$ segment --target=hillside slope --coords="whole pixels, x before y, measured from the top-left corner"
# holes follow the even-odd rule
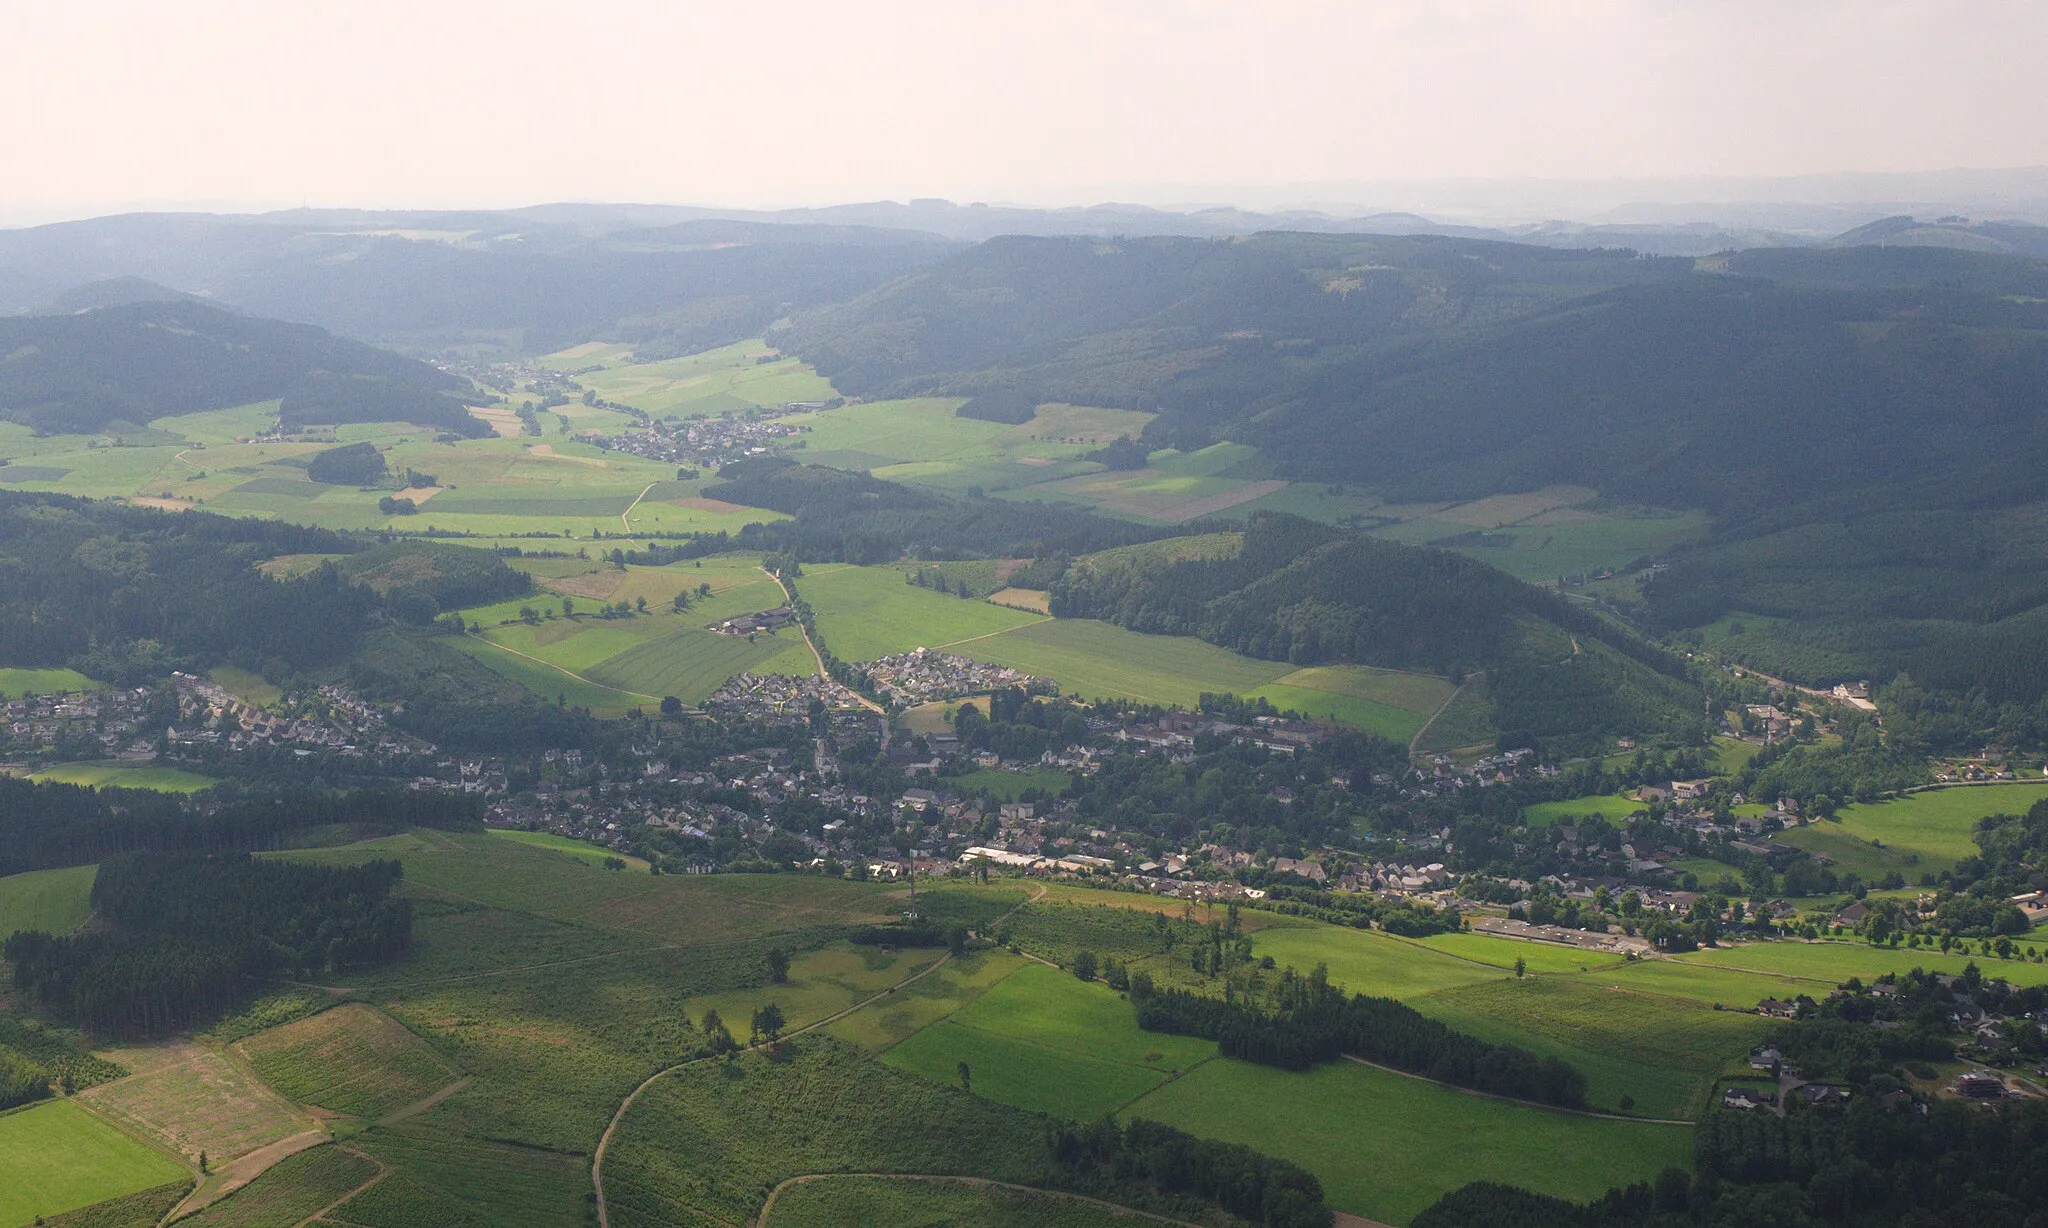
[[[142,301],[64,315],[0,318],[0,417],[48,433],[94,433],[117,421],[140,425],[160,417],[282,399],[281,414],[287,425],[369,421],[409,421],[468,436],[488,433],[462,406],[466,382],[418,362],[307,326],[244,316],[190,301]]]
[[[1051,590],[1051,609],[1056,616],[1101,618],[1143,632],[1193,635],[1247,655],[1308,665],[1342,662],[1443,673],[1458,681],[1482,673],[1495,708],[1494,723],[1511,741],[1543,740],[1547,748],[1592,749],[1607,735],[1696,732],[1698,701],[1680,663],[1623,629],[1575,608],[1558,598],[1462,556],[1359,536],[1285,515],[1259,513],[1248,522],[1240,551],[1224,557],[1174,559],[1161,551],[1120,551],[1076,560]]]

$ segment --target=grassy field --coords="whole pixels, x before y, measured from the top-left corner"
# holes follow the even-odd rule
[[[1215,1055],[1213,1041],[1139,1031],[1130,1003],[1103,985],[1081,982],[1069,973],[1033,963],[1013,973],[969,1005],[888,1050],[885,1062],[940,1083],[958,1084],[957,1063],[968,1062],[974,1093],[1013,1106],[1080,1121],[1092,1121]]]
[[[540,359],[541,364],[572,371],[603,362],[603,370],[578,374],[576,380],[597,393],[600,399],[631,405],[657,417],[689,417],[760,408],[773,408],[792,401],[827,400],[837,395],[829,382],[797,359],[775,357],[764,341],[750,340],[675,359],[643,363],[633,362],[630,351],[618,346],[580,346]]]
[[[587,864],[601,865],[608,860],[616,859],[624,861],[630,869],[645,873],[649,864],[643,859],[622,854],[603,846],[550,833],[500,828],[491,828],[488,833],[495,837],[514,841],[531,847],[545,849],[567,855]]]
[[[1410,940],[1423,947],[1461,958],[1511,970],[1518,960],[1523,963],[1526,971],[1567,973],[1582,972],[1620,964],[1622,959],[1616,956],[1471,932],[1456,932]]]
[[[349,1003],[254,1035],[236,1045],[260,1077],[272,1088],[298,1104],[363,1118],[376,1118],[424,1098],[458,1079],[458,1074],[425,1043],[388,1016],[362,1003]]]
[[[1328,965],[1330,981],[1352,992],[1402,999],[1480,981],[1498,980],[1507,973],[1500,969],[1380,933],[1311,923],[1283,923],[1259,930],[1254,937],[1254,955],[1273,957],[1279,965],[1306,972],[1319,962]]]
[[[1587,1075],[1589,1104],[1610,1112],[1621,1111],[1624,1096],[1631,1102],[1626,1111],[1652,1118],[1691,1120],[1704,1105],[1716,1079],[1762,1035],[1767,1022],[1752,1014],[1719,1010],[1695,1001],[1596,987],[1575,975],[1541,975],[1463,986],[1412,999],[1410,1005],[1456,1029],[1496,1043],[1513,1044],[1540,1055],[1560,1057]]]
[[[879,1053],[962,1008],[1009,975],[1030,963],[1022,957],[1003,951],[972,952],[952,960],[938,970],[897,991],[886,1000],[835,1022],[825,1029],[831,1036]]]
[[[149,763],[83,762],[50,766],[30,775],[31,780],[84,785],[99,788],[125,788],[177,793],[195,793],[211,787],[217,782],[211,778],[181,770]]]
[[[1888,972],[1902,973],[1918,967],[1931,972],[1959,974],[1974,961],[1987,977],[2002,977],[2018,986],[2048,984],[2048,965],[1976,955],[1943,954],[1936,950],[1882,947],[1851,941],[1805,943],[1786,941],[1748,944],[1699,951],[1675,958],[1675,962],[1706,967],[1736,969],[1813,982],[1803,991],[1820,998],[1821,991],[1856,977],[1868,982]]]
[[[145,1146],[68,1101],[59,1100],[0,1115],[0,1224],[8,1228],[184,1179],[186,1170],[163,1154]]]
[[[33,695],[80,692],[99,688],[101,684],[74,670],[63,669],[0,668],[0,699],[10,699]]]
[[[93,865],[30,872],[0,877],[0,942],[18,930],[40,930],[56,934],[68,934],[85,921],[90,911],[90,892],[98,868]]]
[[[1448,751],[1492,742],[1496,736],[1492,721],[1493,704],[1483,678],[1475,678],[1467,682],[1425,728],[1414,744],[1416,749],[1425,753]]]
[[[1063,795],[1071,785],[1072,777],[1065,771],[1054,768],[1035,768],[1026,771],[1015,772],[998,769],[984,769],[949,778],[947,782],[951,787],[969,794],[987,793],[1002,801],[1016,801],[1024,792],[1035,790],[1050,796]]]
[[[1253,660],[1193,638],[1143,635],[1098,620],[1039,620],[1006,633],[951,646],[948,650],[1057,681],[1066,695],[1193,706],[1203,691],[1247,694],[1291,671],[1287,664]]]
[[[261,707],[276,703],[282,696],[282,691],[259,674],[232,666],[217,666],[208,672],[211,680],[226,688],[246,702]]]
[[[1328,1063],[1304,1075],[1218,1058],[1163,1086],[1125,1109],[1121,1116],[1153,1119],[1200,1135],[1244,1144],[1301,1165],[1317,1175],[1332,1207],[1388,1223],[1404,1224],[1445,1193],[1478,1179],[1509,1183],[1560,1197],[1587,1200],[1615,1186],[1652,1178],[1664,1167],[1690,1168],[1691,1132],[1683,1128],[1597,1119],[1479,1098],[1416,1079],[1345,1061]]]
[[[1833,859],[1840,869],[1857,871],[1868,880],[1898,869],[1911,884],[1922,874],[1951,870],[1958,859],[1978,853],[1971,835],[1975,821],[1990,814],[2023,814],[2034,802],[2048,797],[2048,781],[1937,789],[1870,804],[1855,804],[1841,808],[1836,820],[1827,820],[1781,833],[1775,839]]]
[[[95,1111],[195,1163],[202,1151],[214,1162],[222,1162],[313,1128],[313,1121],[251,1077],[241,1066],[211,1049],[187,1040],[140,1047],[108,1050],[106,1056],[136,1073],[82,1092],[78,1097]]]
[[[879,567],[821,567],[804,575],[797,583],[802,596],[813,607],[817,629],[832,652],[844,660],[858,662],[925,647],[958,645],[957,652],[971,646],[959,643],[1047,621],[1029,613],[936,592],[906,583],[902,570]]]
[[[1435,676],[1361,666],[1341,665],[1298,669],[1250,692],[1251,696],[1264,698],[1283,710],[1296,710],[1308,717],[1341,721],[1401,742],[1409,741],[1455,691],[1448,681]]]
[[[1644,804],[1626,795],[1615,794],[1584,797],[1536,804],[1523,808],[1523,822],[1530,826],[1548,826],[1558,822],[1570,823],[1581,818],[1599,815],[1618,827],[1623,826],[1627,817],[1644,809]]]
[[[958,1183],[852,1176],[836,1176],[787,1187],[775,1201],[772,1212],[761,1221],[760,1228],[852,1228],[857,1225],[897,1228],[954,1228],[963,1224],[984,1228],[1131,1228],[1146,1221],[1069,1196],[1047,1192],[1031,1192]]]
[[[326,1144],[284,1159],[247,1185],[181,1222],[197,1228],[280,1228],[305,1222],[378,1174],[378,1164],[350,1148]]]

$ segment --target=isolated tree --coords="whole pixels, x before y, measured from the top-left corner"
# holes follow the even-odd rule
[[[1097,957],[1093,952],[1084,950],[1077,953],[1074,958],[1072,969],[1075,976],[1084,981],[1094,980],[1097,966]]]
[[[969,932],[965,925],[956,924],[949,927],[946,934],[947,943],[950,954],[957,956],[965,953],[968,944]]]
[[[711,585],[707,582],[702,582],[697,587],[697,597],[704,598],[711,596]],[[701,567],[701,561],[696,565]]]
[[[683,702],[676,696],[666,696],[661,700],[660,711],[665,716],[672,717],[680,715],[683,710]]]
[[[1526,963],[1524,959],[1518,956],[1514,965],[1514,971],[1515,975],[1518,979],[1524,977],[1526,970]]]
[[[574,617],[574,606],[573,599],[565,596],[561,602],[562,613],[564,617]]]
[[[971,1066],[963,1060],[957,1063],[957,1072],[963,1091],[971,1092]]]
[[[772,1002],[762,1006],[752,1017],[752,1030],[759,1039],[771,1044],[777,1043],[786,1025],[786,1020],[778,1005]]]
[[[787,983],[791,958],[790,953],[778,948],[771,948],[766,955],[770,981],[776,984]]]
[[[672,608],[674,612],[681,613],[688,609],[691,603],[691,596],[687,589],[677,592],[672,602]]]

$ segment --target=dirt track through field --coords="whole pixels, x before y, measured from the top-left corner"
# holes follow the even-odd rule
[[[593,1156],[592,1175],[599,1228],[609,1228],[608,1210],[602,1175],[602,1166],[612,1139],[630,1107],[646,1089],[656,1082],[682,1069],[720,1059],[715,1057],[695,1059],[659,1070],[638,1085],[623,1099],[604,1131]],[[789,1040],[819,1030],[849,1016],[946,966],[953,957],[950,952],[925,968],[839,1012],[787,1033],[784,1039]],[[1041,884],[1035,884],[1037,894],[1021,901],[990,926],[992,930],[1008,920],[1019,908],[1044,898],[1048,890]],[[745,1052],[768,1047],[766,1042],[741,1049]]]
[[[492,647],[546,667],[585,684],[618,694],[659,702],[659,697],[608,686],[596,682],[556,664],[491,641],[479,633],[469,632],[469,636]]]

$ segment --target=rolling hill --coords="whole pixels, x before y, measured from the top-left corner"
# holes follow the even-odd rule
[[[462,406],[468,383],[419,362],[311,327],[243,316],[191,301],[138,301],[65,315],[0,318],[0,419],[21,423],[44,433],[95,433],[114,423],[145,423],[160,417],[280,399],[282,419],[289,425],[370,421],[410,421],[467,436],[488,433]]]

